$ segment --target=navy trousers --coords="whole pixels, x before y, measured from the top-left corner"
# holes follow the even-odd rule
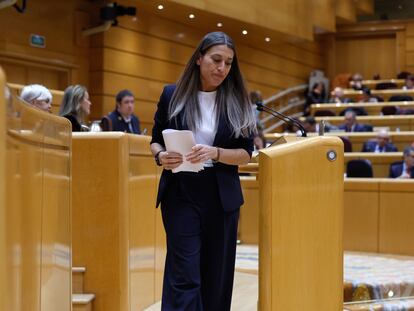
[[[190,173],[182,172],[176,174],[167,191],[165,198],[162,203],[162,216],[167,238],[167,254],[165,266],[161,311],[230,311],[233,284],[239,210],[231,212],[224,212],[220,201],[214,168],[206,168],[198,173]]]

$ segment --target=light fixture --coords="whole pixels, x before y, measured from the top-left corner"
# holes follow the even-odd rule
[[[270,42],[271,40],[271,38],[270,37],[266,37],[265,40],[266,42]]]
[[[161,4],[160,3],[157,7],[158,10],[163,10],[164,8],[165,7]]]
[[[190,19],[194,19],[195,17],[195,15],[193,14],[189,14],[189,16],[188,16]]]
[[[218,22],[217,25],[217,27],[221,28],[223,25],[221,22]]]
[[[243,30],[242,33],[243,35],[247,35],[248,33],[248,31],[247,30]]]
[[[137,11],[135,7],[126,7],[118,4],[116,2],[112,3],[109,3],[100,9],[100,18],[104,23],[98,26],[82,30],[83,36],[88,36],[96,34],[102,32],[106,31],[112,26],[117,26],[118,22],[117,17],[127,15],[131,16],[136,17],[136,11]]]

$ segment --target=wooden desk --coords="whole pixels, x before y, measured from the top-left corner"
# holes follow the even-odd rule
[[[388,89],[386,90],[371,90],[371,94],[374,96],[378,96],[383,97],[384,101],[388,101],[391,96],[396,95],[407,95],[413,97],[414,97],[414,90],[393,89]],[[350,89],[345,89],[344,92],[344,97],[347,97],[352,99],[356,99],[362,95],[362,91],[358,91]]]
[[[388,115],[384,116],[357,116],[357,122],[359,123],[372,125],[374,127],[388,127],[392,131],[400,130],[403,131],[414,131],[414,115]],[[338,126],[344,123],[344,117],[340,116],[331,117],[327,117],[315,117],[315,119],[318,123],[321,120],[325,120],[333,125]],[[305,119],[301,118],[301,122]]]
[[[362,150],[363,145],[367,140],[374,139],[378,136],[376,132],[327,132],[324,136],[339,136],[346,137],[350,140],[352,144],[352,148],[353,152],[358,152]],[[403,131],[397,132],[389,132],[390,140],[401,152],[406,146],[411,145],[414,141],[414,131]],[[293,137],[297,137],[296,134],[274,133],[266,134],[265,133],[265,137],[268,142],[272,142],[283,136],[288,138]],[[309,138],[310,137],[319,135],[316,133],[308,133]]]
[[[375,89],[377,84],[382,83],[394,83],[396,84],[398,88],[400,88],[405,85],[405,80],[403,79],[382,79],[380,80],[364,80],[362,81],[362,85],[371,89]]]
[[[367,103],[319,103],[311,105],[310,110],[311,115],[314,115],[316,111],[325,110],[330,110],[334,112],[338,115],[344,110],[350,108],[364,108],[369,115],[380,115],[383,107],[391,106],[391,107],[395,106],[396,107],[414,109],[414,101],[401,101],[399,102],[389,102]]]
[[[345,186],[344,233],[344,246],[346,250],[363,251],[409,255],[414,255],[414,245],[411,238],[414,234],[414,180],[384,179],[361,179],[349,178],[345,180]]]

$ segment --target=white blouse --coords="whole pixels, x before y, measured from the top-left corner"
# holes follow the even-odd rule
[[[216,91],[212,92],[205,92],[199,91],[198,94],[199,105],[201,113],[202,118],[199,126],[196,131],[194,135],[196,144],[202,144],[212,146],[213,144],[217,129],[216,128],[216,112],[215,107]],[[204,163],[204,166],[213,166],[212,160],[208,160],[208,161]]]

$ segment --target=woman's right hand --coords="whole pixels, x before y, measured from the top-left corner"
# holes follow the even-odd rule
[[[179,166],[179,165],[183,163],[183,156],[179,153],[175,152],[171,152],[163,151],[159,153],[158,157],[163,167],[167,170],[171,170]]]

